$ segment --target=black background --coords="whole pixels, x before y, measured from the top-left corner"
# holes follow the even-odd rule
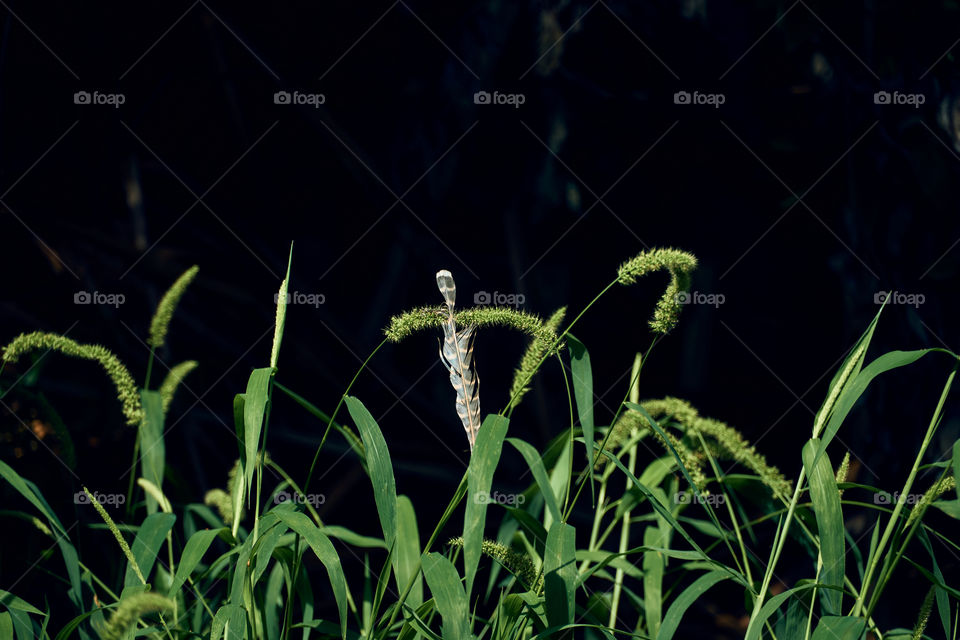
[[[294,241],[291,291],[326,296],[321,307],[290,306],[278,380],[330,412],[393,313],[441,300],[433,276],[440,267],[453,271],[464,307],[481,291],[525,295],[524,309],[546,315],[564,303],[576,314],[615,276],[618,264],[648,247],[676,246],[699,256],[693,291],[724,296],[724,305],[687,307],[677,330],[658,345],[642,376],[643,397],[678,396],[739,428],[791,477],[834,368],[877,311],[876,291],[925,295],[924,305],[892,305],[883,316],[872,351],[958,345],[956,280],[960,260],[957,180],[960,136],[951,121],[960,86],[953,48],[960,36],[957,3],[561,2],[424,3],[406,0],[390,3],[7,3],[0,14],[0,264],[4,273],[0,317],[3,340],[39,328],[113,348],[141,381],[149,352],[142,344],[155,303],[179,273],[197,263],[201,272],[180,306],[155,371],[189,358],[201,363],[178,394],[168,420],[169,493],[175,502],[201,501],[205,490],[222,485],[236,454],[230,406],[252,368],[268,365],[276,293]],[[424,532],[443,511],[469,457],[432,334],[382,348],[353,389],[380,422],[397,467],[399,491],[412,496]],[[36,382],[63,416],[76,442],[79,464],[71,472],[24,428],[37,413],[14,389],[4,400],[2,458],[38,484],[69,526],[76,518],[71,496],[81,482],[104,491],[125,490],[133,437],[96,365],[50,356]],[[949,363],[933,356],[880,382],[846,423],[833,457],[851,447],[859,482],[900,488],[939,394]],[[660,274],[605,295],[574,331],[592,352],[599,421],[608,420],[625,392],[632,356],[651,342],[646,323],[666,278]],[[368,482],[337,436],[330,438],[317,467],[324,519],[374,535],[378,529]],[[551,362],[515,416],[509,432],[542,447],[569,424],[567,398],[556,362]],[[269,447],[274,458],[302,482],[324,427],[285,398],[276,398]],[[483,331],[476,344],[484,413],[502,409],[524,339],[508,330]],[[28,551],[0,558],[4,589],[11,587],[47,545],[25,526],[11,524],[7,535]],[[905,608],[880,614],[884,624],[910,626],[920,596],[903,569]],[[951,404],[929,458],[944,457],[960,429]],[[494,485],[505,491],[523,489],[520,460],[510,453]],[[73,304],[78,290],[124,294],[121,307]],[[276,91],[324,94],[320,108],[274,104]],[[474,104],[476,91],[521,93],[522,106]],[[123,94],[123,106],[74,104],[77,91]],[[677,91],[723,94],[722,106],[675,104]],[[920,107],[875,104],[876,91],[923,95]],[[812,575],[809,559],[798,554],[782,565],[786,582]],[[13,591],[40,594],[42,573],[32,572]],[[80,527],[77,535],[107,556],[103,535]],[[23,363],[5,371],[5,390],[26,369]],[[855,537],[867,530],[861,515],[849,515]],[[743,605],[735,600],[722,609],[738,617]]]

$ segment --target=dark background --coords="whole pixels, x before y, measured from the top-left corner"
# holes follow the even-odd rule
[[[791,477],[834,368],[877,311],[875,293],[884,289],[925,296],[924,305],[894,305],[885,312],[872,351],[960,345],[955,284],[960,263],[957,177],[960,171],[960,76],[953,48],[960,37],[957,2],[557,2],[426,3],[404,0],[393,3],[0,3],[0,255],[0,336],[41,329],[109,346],[142,381],[148,353],[143,343],[156,300],[183,270],[198,263],[201,272],[181,304],[154,372],[189,358],[201,363],[178,394],[167,423],[168,492],[177,503],[202,500],[204,491],[222,485],[236,454],[230,406],[252,368],[268,365],[276,293],[294,241],[291,291],[326,296],[323,306],[291,306],[277,379],[330,412],[393,313],[440,300],[433,274],[442,267],[453,271],[464,307],[481,291],[524,295],[526,310],[546,315],[564,303],[576,314],[615,276],[618,264],[648,247],[677,246],[699,256],[693,291],[724,295],[724,305],[687,307],[677,331],[659,344],[643,373],[642,396],[676,395],[739,428]],[[383,348],[353,389],[380,422],[397,467],[399,490],[412,496],[424,531],[442,513],[469,457],[432,334]],[[39,484],[68,525],[76,519],[71,497],[81,482],[108,492],[125,489],[133,439],[97,366],[51,355],[32,381],[61,413],[78,449],[75,470],[58,462],[55,437],[38,439],[24,427],[45,416],[15,388],[4,399],[2,458]],[[901,486],[939,393],[949,363],[935,356],[881,381],[839,434],[856,456],[857,480],[894,490]],[[650,343],[646,322],[666,280],[662,274],[608,293],[575,329],[592,353],[599,420],[608,420],[625,392],[632,355]],[[378,530],[367,480],[338,437],[331,437],[317,465],[324,519],[373,535]],[[570,423],[562,377],[552,361],[514,417],[510,432],[541,447]],[[285,398],[276,398],[269,451],[299,482],[304,479],[323,426]],[[484,413],[501,409],[525,340],[507,330],[482,331],[476,346]],[[8,589],[47,545],[31,539],[25,553],[0,557],[1,586]],[[275,91],[323,93],[322,107],[274,104]],[[121,307],[73,304],[78,290],[124,294]],[[960,426],[950,411],[929,457],[946,456]],[[521,490],[520,461],[507,453],[496,487]],[[475,91],[523,94],[522,106],[474,104]],[[123,94],[123,106],[74,104],[77,91]],[[677,91],[723,94],[722,106],[675,104]],[[923,95],[921,106],[876,104],[877,91]],[[811,575],[809,559],[797,554],[782,565],[785,581]],[[884,624],[911,625],[913,604],[884,618]],[[33,572],[14,591],[40,593],[42,574]],[[6,390],[29,364],[26,360],[3,374]],[[922,598],[904,569],[906,603]],[[30,528],[11,525],[10,540],[31,538]],[[721,607],[736,618],[743,606],[735,600]],[[867,522],[850,515],[856,538]],[[101,535],[77,529],[82,541]]]

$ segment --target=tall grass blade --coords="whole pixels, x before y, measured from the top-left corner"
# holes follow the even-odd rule
[[[176,521],[176,515],[165,513],[156,513],[148,516],[141,525],[131,547],[136,563],[145,578],[149,578],[156,560],[160,547]],[[125,587],[140,585],[138,574],[134,569],[134,565],[128,564],[124,581]]]
[[[140,424],[140,433],[141,447],[140,460],[143,477],[159,489],[162,488],[165,466],[164,417],[162,395],[156,391],[141,390],[141,400],[144,418]],[[146,498],[147,512],[152,515],[158,511],[159,505],[154,497],[147,493]]]
[[[866,627],[866,620],[858,617],[840,616],[824,616],[820,620],[812,636],[812,640],[858,640],[864,632]]]
[[[397,537],[394,553],[397,557],[397,585],[406,585],[412,578],[414,582],[406,601],[415,609],[423,603],[423,588],[422,579],[419,575],[419,561],[422,549],[415,511],[412,503],[406,495],[400,495],[397,500]]]
[[[594,399],[592,370],[590,357],[584,345],[572,335],[568,333],[567,339],[571,356],[571,369],[575,400],[586,446],[586,455],[588,463],[592,465],[594,456]]]
[[[440,553],[424,553],[421,561],[425,577],[442,620],[442,636],[444,640],[470,640],[472,636],[470,629],[468,599],[454,565]]]
[[[730,577],[728,573],[721,571],[711,571],[701,576],[686,588],[673,602],[667,612],[656,636],[656,640],[672,640],[675,633],[684,615],[691,605],[702,597],[704,593],[716,584]]]
[[[550,626],[564,625],[574,621],[577,570],[575,555],[575,528],[558,520],[554,522],[548,532],[543,565],[545,606],[547,621]],[[557,637],[571,638],[571,635],[561,635]]]
[[[823,564],[820,573],[820,582],[842,588],[845,574],[845,546],[844,525],[839,494],[832,466],[827,455],[820,456],[818,462],[814,462],[819,445],[818,439],[812,437],[804,447],[802,454],[803,460],[809,480],[811,498],[817,522],[820,544],[820,555]],[[822,593],[826,614],[839,615],[841,608],[842,592],[833,590]]]
[[[546,507],[555,522],[562,519],[556,497],[552,488],[542,459],[533,446],[519,438],[507,438],[506,441],[519,451],[527,464],[537,484],[544,499]]]
[[[185,546],[180,558],[172,584],[168,592],[168,596],[172,597],[182,586],[200,562],[214,540],[219,535],[230,532],[226,527],[220,529],[206,529],[198,531],[192,535]]]
[[[243,433],[244,453],[243,467],[244,471],[244,484],[246,488],[246,501],[249,506],[254,471],[257,465],[257,455],[260,447],[261,435],[270,395],[270,383],[275,370],[271,367],[255,369],[251,372],[243,398]]]
[[[390,453],[380,428],[370,413],[360,400],[348,395],[345,400],[348,411],[356,424],[362,440],[368,469],[374,492],[374,497],[385,542],[388,549],[392,549],[395,544],[398,528],[398,502],[395,480]],[[399,582],[398,557],[395,553],[393,559],[393,571],[398,580],[398,589],[402,590],[406,584]]]
[[[276,509],[271,511],[288,527],[303,538],[326,569],[329,581],[332,588],[337,605],[341,624],[341,637],[345,639],[347,635],[347,608],[348,590],[345,576],[340,559],[332,543],[307,516],[302,513],[287,509]]]
[[[502,447],[509,423],[508,419],[502,416],[490,414],[484,421],[477,438],[476,447],[471,457],[467,473],[468,481],[468,489],[464,520],[464,560],[467,598],[471,595],[475,575],[481,554],[486,513],[493,476],[501,455]]]

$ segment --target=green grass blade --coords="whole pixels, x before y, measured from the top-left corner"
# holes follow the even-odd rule
[[[165,466],[164,420],[162,395],[156,391],[141,390],[141,401],[144,417],[140,424],[141,454],[140,459],[143,477],[161,490]],[[146,497],[147,512],[153,514],[158,511],[159,506],[155,498],[148,493]]]
[[[398,497],[397,526],[397,535],[395,551],[397,558],[397,585],[406,585],[412,578],[414,582],[406,602],[415,609],[423,603],[423,588],[422,579],[419,575],[419,560],[422,552],[419,532],[414,508],[409,498],[402,494]]]
[[[566,337],[571,356],[571,369],[575,400],[586,446],[586,455],[588,463],[592,465],[594,453],[594,399],[592,370],[590,356],[584,345],[572,335],[568,333]]]
[[[812,636],[812,640],[858,640],[865,630],[866,624],[866,620],[858,617],[838,616],[824,616],[820,620]]]
[[[0,589],[0,604],[10,610],[17,610],[41,616],[45,615],[43,612],[11,593]]]
[[[155,513],[148,516],[141,525],[131,547],[137,565],[148,580],[157,557],[160,547],[176,521],[176,515],[165,513]],[[124,582],[125,587],[135,586],[141,583],[133,567],[128,562]]]
[[[654,636],[658,634],[662,619],[662,583],[665,566],[664,556],[655,551],[646,551],[643,556],[642,566],[643,570],[644,600],[644,610],[646,618],[646,628],[649,635]],[[649,526],[644,529],[644,546],[649,547],[662,546],[663,533],[658,526]]]
[[[425,577],[442,620],[442,637],[446,640],[469,640],[472,636],[470,628],[468,600],[455,567],[447,558],[438,553],[425,553],[421,560]],[[479,434],[483,433],[482,427]]]
[[[489,495],[494,471],[499,461],[509,422],[506,417],[490,414],[483,422],[479,430],[467,473],[468,479],[468,489],[464,520],[464,560],[467,598],[469,599],[480,557]]]
[[[543,496],[546,507],[552,515],[554,522],[562,519],[557,501],[541,457],[533,446],[519,438],[508,438],[505,440],[520,452],[527,464]]]
[[[885,300],[875,317],[845,359],[843,363],[834,375],[828,387],[828,392],[823,403],[815,416],[813,432],[813,437],[820,437],[820,433],[842,393],[859,374],[879,319],[886,305]]]
[[[398,527],[398,502],[395,480],[390,453],[380,428],[370,413],[360,400],[348,395],[345,400],[347,408],[357,427],[363,442],[367,465],[374,492],[374,496],[385,542],[388,549],[393,548],[396,539]],[[395,576],[399,578],[398,565],[398,557],[394,554],[393,567]],[[398,589],[402,590],[405,585],[398,583]]]
[[[819,458],[830,443],[856,402],[876,376],[894,369],[911,364],[929,353],[943,350],[937,349],[924,349],[912,351],[891,351],[877,358],[861,371],[852,381],[848,383],[838,399],[823,434],[814,462],[818,462]]]
[[[824,584],[842,587],[845,573],[845,546],[844,525],[839,494],[833,469],[827,455],[823,455],[814,463],[819,445],[818,439],[812,437],[803,448],[802,456],[809,480],[810,492],[818,527],[822,565],[820,580]],[[841,610],[842,592],[832,590],[822,594],[826,613],[837,615]]]
[[[548,532],[543,566],[544,580],[544,591],[547,621],[550,626],[564,625],[574,621],[577,570],[575,556],[575,528],[560,521],[555,521]]]
[[[674,600],[662,622],[655,640],[672,640],[675,633],[684,615],[689,607],[700,598],[703,594],[717,583],[730,577],[728,573],[723,571],[711,571],[701,576],[691,584]]]
[[[804,591],[814,588],[825,586],[818,583],[810,582],[790,589],[768,599],[764,604],[756,615],[749,628],[744,640],[759,640],[761,631],[769,618],[790,597]]]
[[[228,533],[230,529],[222,528],[220,529],[207,529],[198,531],[191,536],[182,552],[175,576],[167,596],[172,597],[183,585],[199,563],[214,539],[219,533]]]
[[[257,454],[260,447],[261,434],[270,394],[270,381],[276,369],[268,367],[253,370],[249,377],[243,401],[243,408],[244,476],[248,505],[251,492],[253,475],[256,467]]]
[[[348,591],[345,576],[340,559],[332,543],[308,517],[302,513],[286,509],[276,509],[270,512],[275,514],[282,522],[304,539],[324,566],[328,576],[338,608],[341,625],[341,636],[346,639],[347,631],[347,603]]]

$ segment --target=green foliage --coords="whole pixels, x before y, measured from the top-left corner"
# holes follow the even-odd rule
[[[198,273],[199,267],[195,265],[190,268],[179,277],[162,297],[151,321],[149,334],[146,342],[152,347],[157,348],[164,345],[169,326],[181,298]]]
[[[444,508],[437,523],[420,520],[411,499],[399,493],[389,442],[404,435],[388,416],[379,423],[351,389],[378,347],[349,383],[340,404],[329,414],[276,380],[290,269],[279,289],[275,335],[268,365],[252,371],[246,389],[235,397],[233,416],[238,456],[224,486],[179,504],[166,498],[164,484],[189,491],[168,474],[163,424],[174,390],[197,363],[190,360],[174,367],[156,391],[146,390],[107,349],[44,333],[22,335],[5,348],[5,362],[42,347],[99,362],[114,381],[127,419],[140,426],[132,467],[143,476],[132,480],[123,522],[85,488],[78,498],[81,519],[99,521],[83,538],[99,557],[92,568],[82,561],[92,551],[78,547],[36,486],[0,460],[0,476],[27,511],[7,510],[4,515],[24,520],[59,546],[59,557],[38,559],[53,576],[51,589],[67,584],[71,610],[46,611],[0,590],[0,637],[54,639],[73,637],[262,640],[321,638],[510,640],[538,638],[685,638],[696,603],[718,584],[741,592],[750,614],[746,640],[887,637],[922,637],[934,605],[948,638],[957,633],[951,618],[960,593],[940,569],[932,541],[960,551],[954,536],[929,524],[930,510],[941,520],[960,517],[960,500],[952,497],[960,464],[960,441],[954,447],[952,461],[923,462],[943,420],[955,372],[949,373],[908,476],[895,495],[907,496],[921,481],[926,490],[909,509],[903,500],[883,505],[881,488],[847,482],[851,453],[834,469],[827,449],[876,376],[905,367],[934,352],[947,355],[956,369],[959,357],[940,348],[867,357],[877,317],[835,373],[806,442],[794,440],[799,476],[793,484],[736,430],[676,397],[639,401],[643,358],[626,352],[614,369],[635,365],[622,402],[611,412],[594,395],[594,375],[608,377],[569,330],[609,290],[655,271],[668,270],[671,280],[650,325],[660,335],[674,327],[696,260],[684,251],[655,248],[623,264],[615,280],[564,328],[565,307],[543,322],[535,315],[511,309],[480,307],[456,312],[458,326],[510,326],[532,338],[514,374],[507,408],[484,419],[460,484],[441,485],[428,497]],[[313,502],[326,485],[312,488],[313,468],[302,486],[266,453],[273,400],[304,407],[321,433],[340,432],[366,475],[380,525],[377,535],[364,535],[322,520]],[[552,439],[540,447],[516,436],[534,433],[527,417],[512,414],[541,365],[568,344],[570,368],[562,367],[566,387],[546,395],[564,406],[570,422],[550,426]],[[908,563],[932,584],[918,615],[895,606],[877,609],[902,563]],[[385,333],[394,342],[424,329],[441,334],[444,318],[440,309],[422,308],[394,317]],[[150,345],[162,345],[177,302],[196,272],[192,268],[165,295],[151,327]],[[784,552],[807,555],[807,573],[775,594],[770,587]],[[852,511],[875,517],[871,540],[857,541],[844,527]],[[363,580],[354,579],[340,558],[363,559]],[[342,406],[353,427],[336,420]],[[770,546],[769,560],[752,550]],[[936,479],[919,475],[935,469]]]

